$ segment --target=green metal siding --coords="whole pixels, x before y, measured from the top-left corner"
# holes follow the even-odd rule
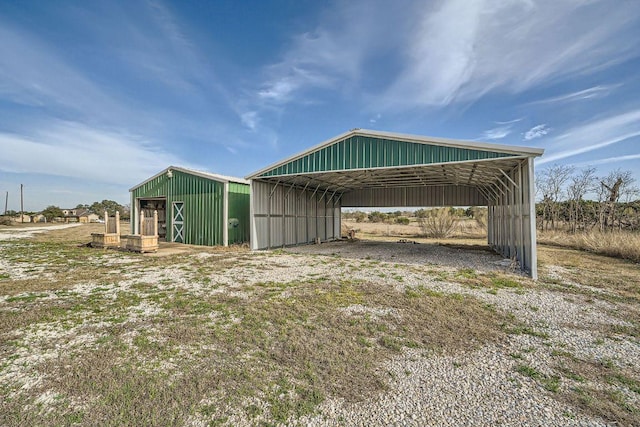
[[[250,186],[245,184],[236,183],[230,182],[228,193],[228,208],[229,212],[228,216],[230,223],[232,219],[238,219],[237,227],[229,227],[228,234],[228,243],[233,244],[249,242],[250,236],[249,220],[250,208]]]
[[[513,154],[498,152],[409,142],[362,136],[353,136],[311,153],[266,172],[259,176],[264,177],[314,172],[385,167],[406,166],[489,159],[514,156]]]
[[[167,240],[171,240],[172,222],[171,214],[173,202],[184,202],[184,243],[190,244],[214,246],[223,244],[223,227],[224,217],[223,213],[224,199],[224,183],[172,169],[173,177],[169,179],[165,173],[142,185],[132,191],[132,202],[136,203],[136,199],[162,197],[166,198],[167,221]],[[249,208],[247,202],[245,219],[242,223],[243,229],[249,230]],[[247,193],[249,192],[249,185],[244,185]]]

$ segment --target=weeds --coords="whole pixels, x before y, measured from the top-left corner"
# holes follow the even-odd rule
[[[55,243],[29,242],[34,258],[54,274],[54,283],[43,285],[32,279],[10,281],[5,291],[10,295],[0,313],[0,332],[5,340],[21,344],[21,330],[51,327],[58,338],[35,343],[34,351],[54,351],[56,343],[65,343],[65,350],[28,368],[43,380],[27,391],[20,391],[21,382],[14,383],[6,393],[16,397],[0,402],[0,424],[63,425],[78,423],[87,425],[180,424],[195,414],[211,425],[227,423],[238,409],[257,424],[281,423],[313,412],[327,397],[357,401],[386,390],[386,379],[377,373],[382,363],[405,348],[421,348],[445,352],[465,351],[501,337],[502,315],[470,297],[443,294],[420,286],[400,292],[374,281],[332,280],[322,276],[290,282],[263,282],[242,288],[243,297],[227,292],[213,292],[213,285],[198,294],[159,274],[167,267],[183,272],[196,282],[207,285],[216,272],[233,267],[233,259],[222,256],[211,265],[179,256],[169,259],[133,256],[137,265],[123,269],[131,283],[123,287],[112,273],[104,253]],[[55,389],[61,398],[41,410],[30,410],[39,395]],[[2,369],[22,363],[20,358],[9,360],[15,346],[1,345]],[[87,279],[87,269],[92,271],[94,287],[81,294],[73,288]],[[347,307],[368,307],[379,315],[348,313]],[[156,280],[152,283],[146,278],[152,271]],[[9,251],[16,264],[18,251]],[[90,341],[76,340],[80,333]],[[245,403],[259,400],[263,405]]]

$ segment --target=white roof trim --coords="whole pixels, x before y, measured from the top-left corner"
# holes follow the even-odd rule
[[[459,148],[474,149],[484,151],[493,151],[514,154],[519,156],[532,157],[541,156],[545,150],[536,148],[506,145],[473,141],[457,140],[434,137],[405,134],[361,129],[353,129],[323,142],[304,151],[266,167],[247,176],[244,178],[249,180],[257,177],[265,172],[296,160],[330,145],[353,136],[364,136],[390,139],[399,141]]]
[[[129,192],[131,192],[151,181],[162,175],[167,173],[170,170],[175,171],[179,171],[188,174],[197,176],[216,181],[223,183],[231,182],[236,183],[244,184],[248,185],[249,181],[239,178],[216,174],[208,172],[195,170],[177,166],[169,166],[163,170],[139,184],[138,184],[130,189]]]

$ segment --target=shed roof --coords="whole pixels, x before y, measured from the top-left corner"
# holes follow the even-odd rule
[[[480,186],[491,185],[525,158],[541,156],[544,150],[535,148],[504,145],[358,129],[354,129],[249,175],[246,179],[258,179],[298,186],[309,186],[341,192],[367,188],[382,188],[435,185],[461,185]]]
[[[233,177],[202,171],[195,170],[177,166],[169,166],[153,176],[133,187],[129,191],[131,192],[162,175],[166,173],[170,170],[175,171],[179,171],[188,174],[197,176],[216,181],[224,183],[229,182],[244,184],[249,184],[249,181],[241,178]]]

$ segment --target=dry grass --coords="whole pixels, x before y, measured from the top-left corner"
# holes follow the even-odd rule
[[[415,238],[421,238],[425,237],[420,225],[414,217],[409,225],[363,222],[359,223],[351,220],[342,219],[343,226],[349,229],[357,230],[356,237],[361,238],[377,238],[381,237],[402,238],[412,237]],[[478,225],[476,221],[471,219],[457,219],[450,237],[457,238],[486,238],[486,231]]]
[[[318,263],[319,272],[302,279],[289,277],[279,252],[270,254],[188,247],[169,256],[150,256],[86,248],[78,245],[87,241],[95,226],[82,226],[43,234],[33,239],[0,242],[0,253],[9,273],[0,272],[0,425],[176,425],[198,420],[210,425],[249,423],[255,425],[272,425],[313,412],[327,398],[342,398],[351,402],[366,399],[387,389],[384,363],[407,347],[423,349],[426,355],[467,352],[489,343],[501,342],[505,334],[526,334],[541,341],[538,351],[557,351],[548,374],[522,363],[516,371],[537,381],[557,399],[603,419],[623,425],[637,425],[640,418],[633,400],[619,391],[640,394],[640,380],[637,367],[619,367],[602,360],[580,358],[555,348],[545,333],[466,295],[440,293],[421,286],[403,286],[399,280],[384,278],[376,273],[377,261],[297,255],[300,263]],[[540,279],[536,284],[519,276],[466,269],[411,268],[411,274],[461,284],[467,289],[494,294],[508,290],[517,294],[538,286],[570,297],[611,303],[610,315],[626,320],[626,325],[599,325],[593,335],[636,341],[640,336],[640,269],[634,263],[577,250],[542,245],[539,249]],[[340,264],[349,271],[370,272],[366,280],[350,280],[334,273]],[[402,277],[408,266],[388,263],[386,277]],[[257,280],[265,270],[281,271],[282,279],[273,282]],[[480,243],[473,239],[454,239],[449,244]]]
[[[233,272],[278,268],[278,255],[251,254],[244,251],[220,253],[208,251],[165,257],[154,257],[79,247],[93,227],[79,227],[50,233],[53,237],[1,243],[0,250],[11,267],[34,275],[23,279],[0,278],[0,372],[0,425],[174,425],[197,419],[212,424],[235,424],[240,418],[267,425],[310,413],[326,398],[339,397],[351,402],[364,399],[386,389],[384,362],[407,346],[437,353],[469,351],[502,338],[505,317],[473,298],[432,292],[424,288],[397,288],[375,280],[359,281],[331,278],[329,262],[323,275],[303,280],[286,279],[276,282],[239,282],[230,287],[217,282],[219,272],[238,278]],[[366,261],[348,261],[353,269],[370,267]]]
[[[640,414],[639,409],[629,403],[627,399],[620,390],[620,386],[629,389],[632,394],[640,394],[640,382],[635,374],[625,369],[621,369],[606,361],[597,361],[580,359],[568,354],[562,354],[556,368],[561,375],[572,380],[576,384],[567,390],[561,392],[558,397],[588,413],[601,417],[609,423],[614,425],[635,426],[639,420]]]
[[[582,250],[612,257],[631,260],[635,262],[640,262],[640,234],[635,232],[621,231],[604,232],[594,231],[587,232],[571,233],[560,231],[546,231],[538,233],[538,242],[544,244],[559,246]]]

